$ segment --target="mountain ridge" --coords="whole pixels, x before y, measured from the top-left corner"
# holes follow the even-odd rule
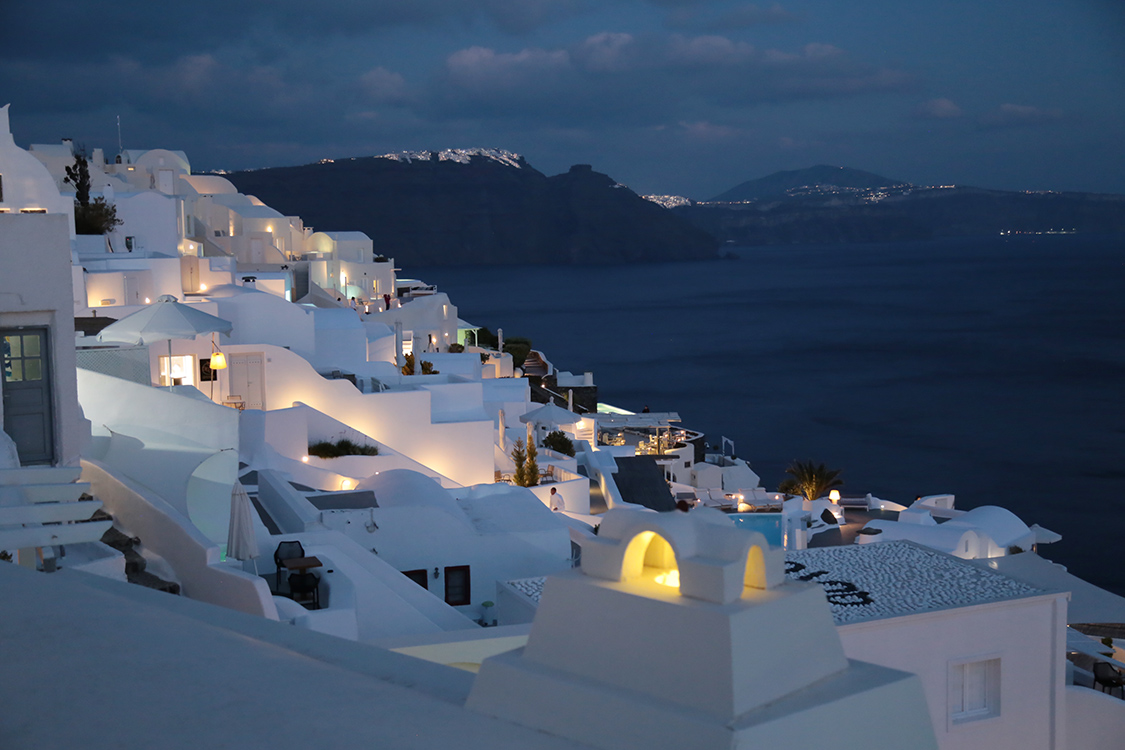
[[[286,215],[302,215],[307,225],[327,229],[347,228],[367,233],[374,241],[375,250],[412,266],[445,265],[608,263],[707,259],[717,257],[718,242],[704,230],[638,195],[588,165],[574,165],[568,172],[548,178],[516,154],[498,149],[451,149],[331,160],[301,166],[272,168],[223,174],[243,193],[254,195]]]

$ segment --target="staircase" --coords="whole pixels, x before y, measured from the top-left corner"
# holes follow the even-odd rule
[[[135,549],[142,541],[136,537],[130,537],[112,525],[105,532],[101,538],[103,543],[121,552],[125,559],[125,571],[128,582],[156,590],[178,595],[180,591],[180,584],[163,579],[146,570],[147,560]],[[100,520],[113,520],[111,516],[100,510],[94,515]]]

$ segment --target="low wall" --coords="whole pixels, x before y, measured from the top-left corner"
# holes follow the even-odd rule
[[[1119,750],[1125,740],[1125,700],[1083,687],[1067,686],[1065,690],[1066,725],[1067,747],[1084,750]]]
[[[233,569],[220,566],[220,549],[190,524],[188,520],[159,497],[127,479],[114,476],[100,463],[84,459],[82,463],[82,480],[91,484],[93,494],[104,503],[106,510],[145,545],[169,564],[181,584],[184,596],[249,614],[278,620],[277,611],[267,584],[264,579]]]
[[[258,476],[258,500],[277,524],[283,534],[300,533],[314,528],[319,529],[323,528],[320,522],[320,514],[280,473],[270,470],[260,470]]]
[[[563,498],[565,511],[586,515],[590,514],[590,480],[583,475],[572,475],[574,479],[546,484],[542,484],[529,488],[539,499],[549,506],[551,489],[555,488]]]

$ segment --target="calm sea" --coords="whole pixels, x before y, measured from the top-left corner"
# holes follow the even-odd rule
[[[1124,595],[1125,459],[1125,237],[1069,235],[938,241],[873,245],[742,248],[728,261],[582,268],[554,267],[426,268],[417,274],[450,294],[464,320],[530,339],[560,370],[594,371],[601,401],[634,410],[677,411],[684,426],[732,439],[769,488],[778,484],[792,459],[809,459],[842,469],[845,495],[868,493],[908,505],[919,494],[955,492],[960,509],[996,503],[1065,537],[1040,551],[1083,577]]]

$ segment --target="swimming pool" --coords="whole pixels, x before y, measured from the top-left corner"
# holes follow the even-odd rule
[[[770,545],[774,547],[783,547],[782,520],[782,513],[738,513],[730,514],[730,518],[738,526],[762,533]]]

